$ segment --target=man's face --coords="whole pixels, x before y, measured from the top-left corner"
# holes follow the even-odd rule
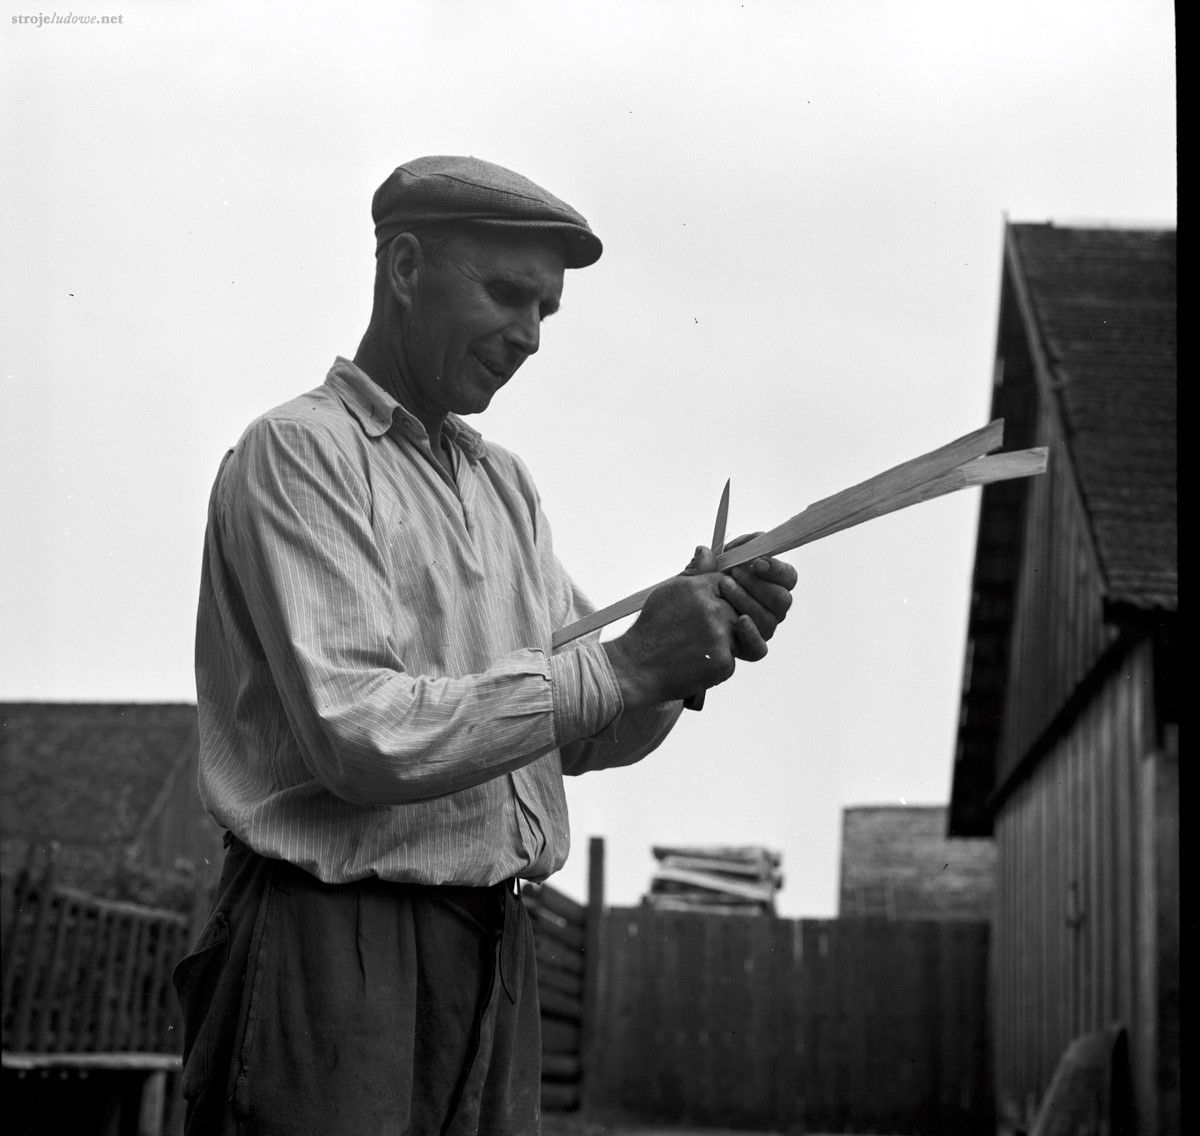
[[[454,235],[434,264],[424,258],[418,273],[411,304],[402,317],[402,344],[408,392],[415,404],[409,408],[420,416],[439,417],[446,413],[469,414],[485,410],[495,393],[539,346],[540,322],[558,309],[563,286],[564,260],[556,239],[539,234],[521,235],[500,231]]]

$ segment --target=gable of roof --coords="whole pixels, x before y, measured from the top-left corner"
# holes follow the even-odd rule
[[[1176,235],[1174,231],[1100,228],[1061,228],[1047,224],[1010,224],[1008,264],[1027,298],[1027,333],[1040,348],[1050,386],[1057,396],[1065,436],[1105,578],[1109,604],[1172,611],[1177,607],[1177,360]]]
[[[195,744],[196,712],[194,705],[179,703],[9,703],[0,703],[0,832],[3,836],[6,871],[15,870],[21,849],[30,841],[60,843],[64,876],[77,886],[96,887],[105,883],[119,859],[119,851],[133,841],[168,783],[174,768]]]

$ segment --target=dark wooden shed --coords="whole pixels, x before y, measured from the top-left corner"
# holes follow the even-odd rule
[[[1047,476],[985,487],[979,523],[949,824],[950,835],[994,837],[997,848],[992,957],[992,1005],[997,1101],[1015,1127],[1035,1112],[1072,1040],[1117,1026],[1126,1031],[1138,1133],[1179,1132],[1179,985],[1176,456],[1176,241],[1174,231],[1006,224],[991,416],[1007,419],[1006,446],[1049,446]]]

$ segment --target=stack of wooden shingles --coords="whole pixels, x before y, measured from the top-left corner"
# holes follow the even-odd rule
[[[652,852],[659,864],[643,903],[658,910],[740,914],[774,914],[775,894],[782,885],[781,854],[760,846],[654,846]]]

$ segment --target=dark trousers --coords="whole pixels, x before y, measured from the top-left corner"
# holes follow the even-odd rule
[[[179,963],[173,975],[184,1018],[184,1088],[187,1136],[460,1136],[533,1136],[540,1128],[540,1031],[534,946],[529,919],[512,883],[489,888],[430,887],[368,880],[348,885],[327,885],[290,864],[261,857],[229,837],[226,858],[212,912],[193,952]]]

